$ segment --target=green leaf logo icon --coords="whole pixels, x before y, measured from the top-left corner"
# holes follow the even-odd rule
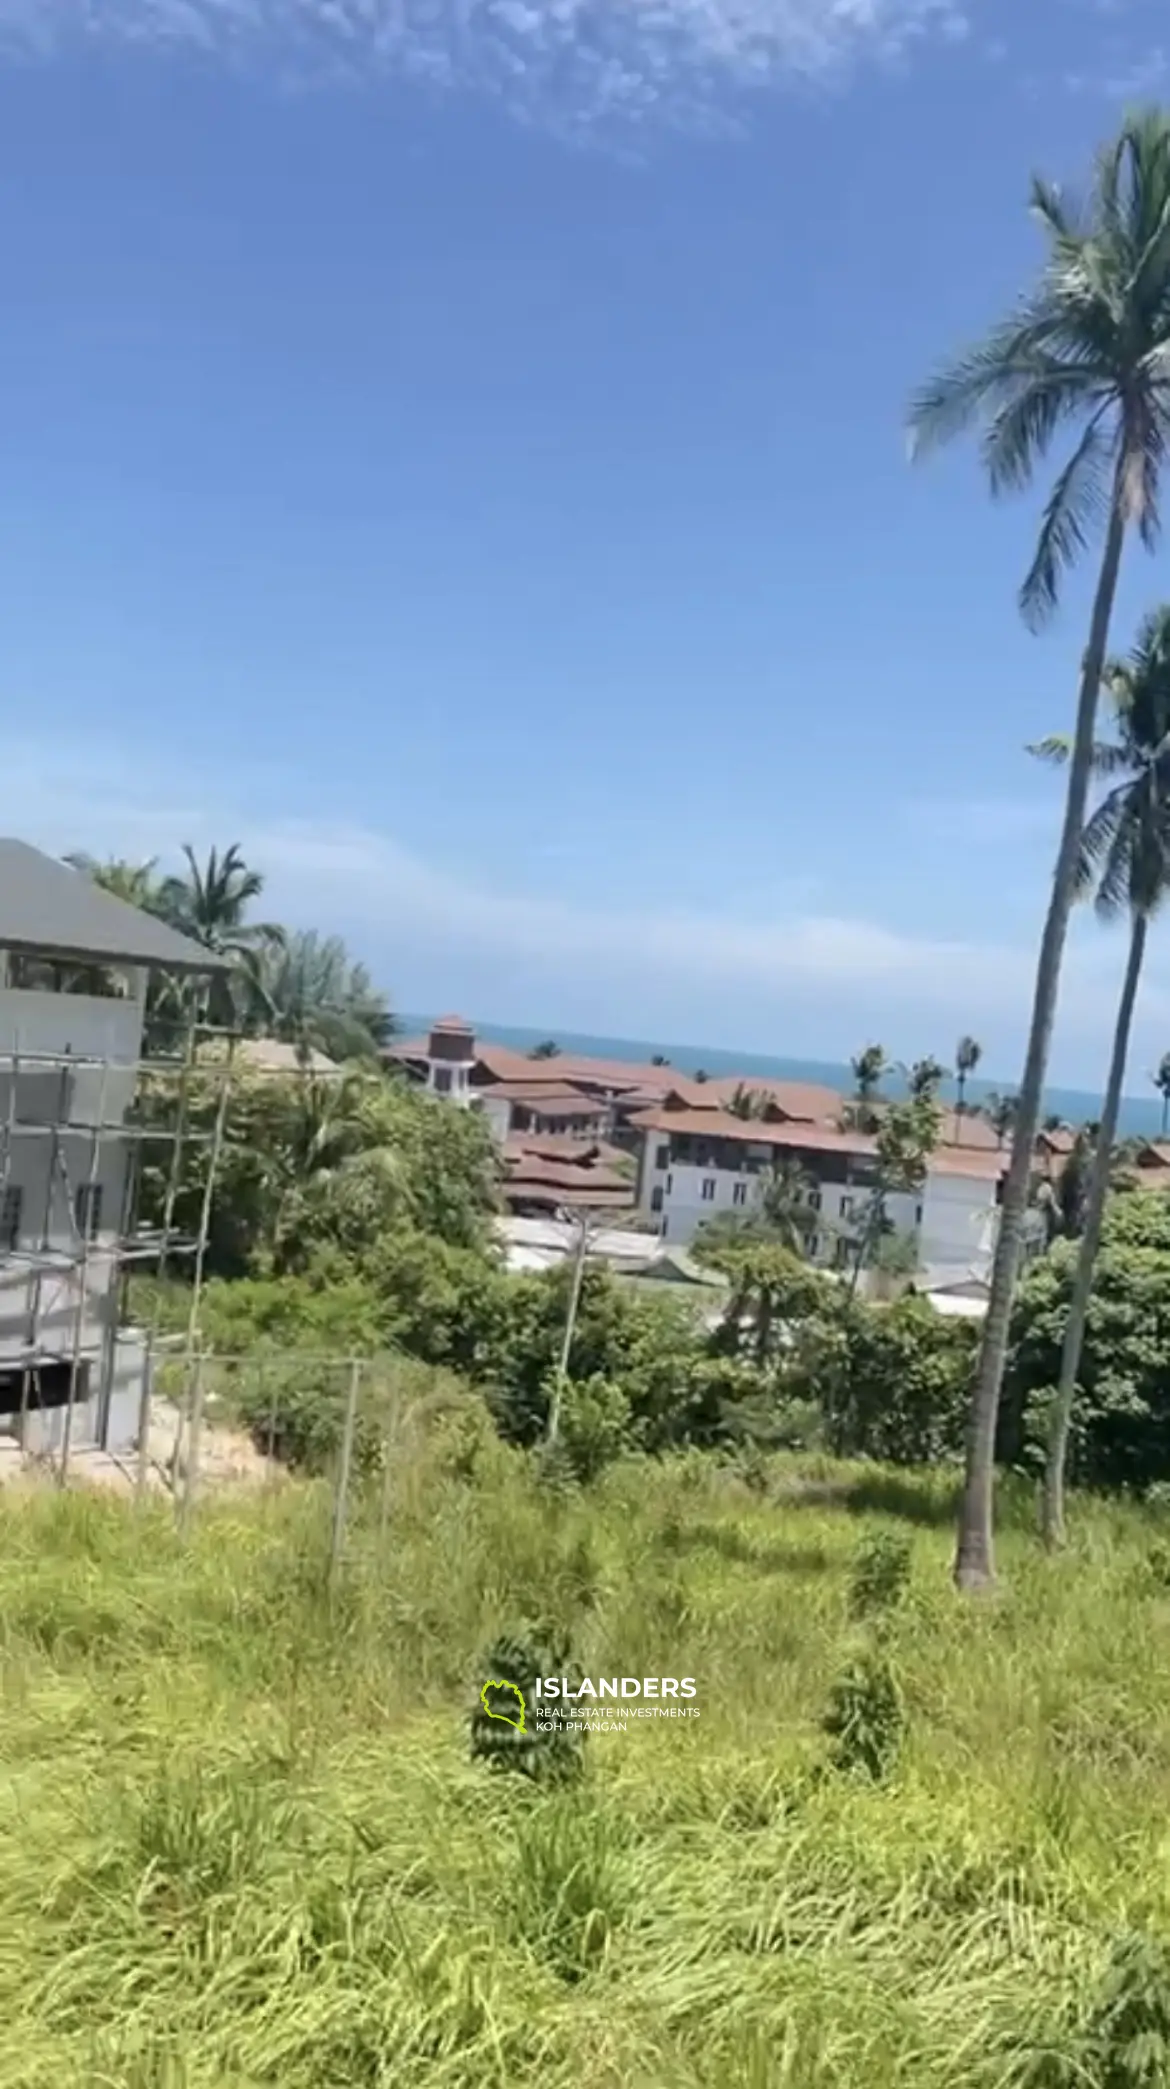
[[[527,1733],[525,1696],[518,1686],[508,1680],[494,1679],[483,1683],[480,1694],[480,1701],[486,1715],[510,1725],[522,1734]],[[505,1700],[506,1710],[489,1703],[488,1692],[511,1693]]]

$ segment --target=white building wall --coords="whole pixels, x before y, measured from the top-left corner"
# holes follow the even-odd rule
[[[932,1171],[925,1188],[920,1261],[938,1282],[951,1275],[956,1282],[974,1276],[982,1278],[989,1274],[994,1248],[997,1219],[996,1182],[991,1179]]]
[[[490,1090],[478,1090],[474,1107],[485,1117],[496,1140],[502,1144],[510,1132],[512,1115],[512,1104],[507,1098],[493,1097]]]
[[[921,1196],[892,1194],[886,1198],[886,1214],[897,1232],[917,1234],[920,1265],[933,1271],[955,1271],[965,1277],[982,1268],[981,1258],[989,1259],[994,1237],[995,1185],[992,1180],[932,1172]],[[650,1132],[641,1177],[640,1209],[669,1241],[683,1246],[692,1240],[703,1223],[723,1213],[749,1214],[759,1200],[772,1160],[753,1164],[754,1173],[664,1161],[670,1143],[664,1134]],[[831,1262],[839,1239],[855,1239],[872,1194],[867,1184],[820,1184],[818,1215],[826,1221],[818,1243],[818,1260]]]

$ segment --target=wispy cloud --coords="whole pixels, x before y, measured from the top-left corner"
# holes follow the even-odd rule
[[[440,839],[425,857],[365,823],[329,817],[289,817],[273,810],[272,778],[236,774],[234,785],[140,756],[130,770],[111,755],[75,747],[65,763],[30,745],[9,754],[5,775],[22,836],[55,853],[71,848],[173,862],[183,840],[198,848],[238,840],[267,878],[266,905],[286,920],[345,932],[362,953],[398,964],[408,951],[442,954],[454,977],[467,957],[590,979],[634,1010],[659,985],[734,1006],[737,999],[808,997],[809,1004],[902,1004],[969,1025],[976,1010],[980,1021],[1016,1034],[1027,1010],[1034,960],[1030,946],[995,935],[939,937],[904,932],[863,915],[821,912],[800,889],[771,896],[768,908],[709,911],[675,908],[658,893],[632,890],[626,903],[549,894],[545,872],[539,890],[511,889],[471,861],[451,861]],[[1072,956],[1064,1002],[1066,1019],[1095,1034],[1109,1020],[1117,939],[1085,933]],[[1170,1002],[1150,992],[1146,1010],[1170,1020]]]
[[[264,65],[301,80],[396,75],[497,95],[519,114],[547,119],[553,109],[581,124],[622,118],[684,121],[709,115],[721,94],[758,90],[794,77],[822,81],[861,63],[895,60],[926,36],[961,42],[969,26],[963,0],[0,0],[0,50],[38,58],[91,41],[167,51],[183,48],[234,66]]]
[[[921,833],[955,844],[992,844],[1054,840],[1059,825],[1060,807],[1055,794],[1046,799],[1038,797],[963,799],[923,799],[914,801],[907,809],[908,824]]]

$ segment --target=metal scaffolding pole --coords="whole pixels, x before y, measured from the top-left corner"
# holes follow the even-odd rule
[[[156,1288],[151,1321],[144,1357],[138,1409],[136,1495],[138,1502],[145,1500],[149,1471],[149,1445],[154,1371],[163,1304],[163,1296],[181,1169],[189,1099],[189,1083],[196,1056],[196,1025],[193,1017],[187,1025],[176,1110],[176,1120],[162,1221],[162,1235],[156,1273]]]
[[[81,1362],[82,1331],[89,1298],[88,1283],[91,1246],[96,1232],[95,1217],[96,1200],[95,1196],[101,1155],[109,1067],[106,1061],[102,1067],[97,1112],[90,1144],[89,1168],[85,1186],[84,1208],[79,1213],[80,1189],[72,1202],[72,1214],[75,1231],[79,1225],[82,1236],[74,1314],[74,1332],[67,1400],[58,1473],[58,1483],[62,1488],[67,1484],[78,1376]],[[66,1176],[66,1193],[68,1198],[69,1184]]]
[[[214,1131],[202,1204],[188,1323],[184,1370],[184,1391],[190,1385],[185,1474],[179,1505],[179,1529],[184,1536],[188,1529],[195,1499],[204,1389],[202,1346],[195,1353],[214,1188],[223,1143],[234,1062],[235,1038],[229,1042],[219,1094]],[[181,1419],[177,1451],[182,1448],[183,1430]]]

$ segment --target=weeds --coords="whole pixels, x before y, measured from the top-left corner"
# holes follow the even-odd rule
[[[914,1479],[787,1454],[744,1475],[697,1456],[613,1465],[594,1483],[550,1494],[526,1454],[463,1439],[450,1415],[404,1433],[388,1518],[377,1479],[354,1500],[344,1584],[326,1599],[328,1495],[299,1482],[243,1507],[204,1506],[184,1550],[161,1514],[70,1494],[0,1502],[0,2011],[0,2089],[498,2089],[536,2079],[554,2089],[857,2089],[1147,2089],[1170,2078],[1170,1992],[1161,1942],[1169,1933],[1170,1696],[1165,1687],[1166,1591],[1146,1563],[1153,1519],[1140,1507],[1079,1503],[1077,1551],[1054,1565],[1039,1555],[1024,1513],[1003,1520],[1004,1599],[972,1610],[947,1587],[949,1474]],[[565,1644],[588,1675],[694,1676],[700,1718],[640,1720],[590,1740],[588,1774],[567,1784],[494,1773],[468,1750],[468,1714],[502,1636],[524,1617],[552,1620],[499,1663],[560,1676]],[[907,1556],[893,1522],[913,1533],[914,1595],[907,1601]]]

